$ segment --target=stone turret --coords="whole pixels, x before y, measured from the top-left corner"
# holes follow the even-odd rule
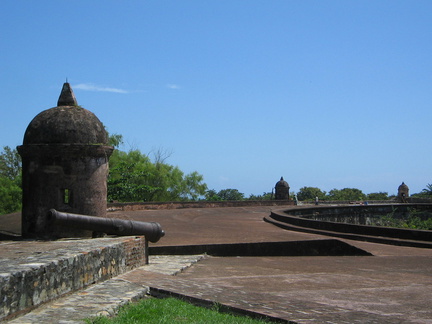
[[[276,183],[275,188],[275,199],[278,200],[289,200],[289,190],[290,188],[288,183],[281,177],[281,179]]]
[[[407,202],[407,200],[406,200],[409,196],[409,189],[407,185],[403,182],[402,183],[398,188],[398,197],[397,195],[398,201],[403,202]]]
[[[102,123],[94,114],[78,105],[70,84],[66,82],[63,87],[56,107],[45,110],[38,114],[29,124],[24,135],[23,144],[17,148],[23,162],[23,182],[22,237],[47,238],[72,237],[91,237],[91,232],[65,228],[55,227],[47,219],[47,211],[53,208],[60,211],[102,217],[106,216],[108,160],[114,148],[108,145],[108,136]]]

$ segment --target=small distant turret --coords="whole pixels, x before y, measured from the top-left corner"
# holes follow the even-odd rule
[[[407,202],[407,198],[409,197],[409,189],[407,185],[403,182],[402,183],[398,188],[398,197],[397,195],[398,201],[403,202]]]
[[[275,188],[275,199],[278,200],[289,200],[289,190],[290,188],[288,183],[281,177],[281,179],[276,183]]]

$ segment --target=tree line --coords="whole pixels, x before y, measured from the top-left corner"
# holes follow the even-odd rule
[[[353,188],[333,189],[328,192],[322,190],[316,187],[303,187],[299,189],[297,194],[292,193],[292,195],[296,195],[299,201],[310,201],[316,199],[326,201],[354,201],[377,200],[390,200],[396,197],[394,196],[389,196],[387,192],[378,192],[366,194],[359,189]],[[416,198],[432,198],[432,184],[428,184],[420,193],[411,194],[410,196]]]
[[[325,201],[353,201],[376,200],[386,200],[391,199],[387,192],[379,192],[375,193],[365,194],[359,189],[354,188],[334,189],[330,190],[327,194],[327,192],[315,187],[302,187],[297,194],[298,200],[303,201],[308,201],[317,199]]]
[[[213,189],[208,189],[203,176],[196,171],[186,174],[177,167],[166,162],[171,153],[161,150],[153,151],[153,158],[137,150],[122,151],[118,149],[124,140],[121,135],[114,134],[110,136],[109,144],[117,148],[109,159],[109,175],[107,180],[108,188],[108,201],[128,202],[165,201],[188,201],[205,200],[210,201],[239,200],[273,200],[273,192],[265,192],[261,195],[251,195],[247,197],[237,189],[228,188],[217,191]],[[5,146],[0,154],[0,215],[21,210],[22,190],[22,182],[21,159],[16,149]],[[393,198],[386,192],[364,194],[361,190],[353,188],[335,189],[327,192],[315,187],[301,187],[297,193],[291,192],[290,195],[293,200],[296,196],[299,201],[315,200],[316,196],[320,200],[348,200],[352,201],[371,200],[385,200]],[[428,184],[420,193],[411,195],[412,197],[432,198],[432,184]]]

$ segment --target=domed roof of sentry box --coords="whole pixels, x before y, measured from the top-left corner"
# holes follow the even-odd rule
[[[398,188],[398,190],[408,189],[408,187],[403,181],[402,183]]]
[[[276,183],[275,187],[289,187],[289,185],[283,178],[282,176],[281,179]]]
[[[108,140],[108,135],[101,121],[93,113],[88,110],[78,106],[76,99],[70,84],[66,82],[63,86],[61,93],[58,100],[57,107],[51,108],[41,112],[31,121],[26,130],[23,142],[24,145],[33,144],[107,144]]]

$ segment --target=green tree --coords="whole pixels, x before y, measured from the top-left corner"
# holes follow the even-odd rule
[[[16,183],[17,181],[9,179],[5,177],[0,177],[0,214],[5,214],[15,212],[21,209],[22,201],[22,190],[20,186]]]
[[[5,177],[11,180],[14,180],[21,175],[21,158],[16,149],[12,149],[8,146],[4,146],[3,151],[0,155],[0,177]]]
[[[109,135],[108,143],[109,145],[114,147],[117,148],[121,145],[123,144],[123,136],[119,134],[113,134]]]
[[[220,190],[217,194],[217,196],[219,196],[221,200],[235,200],[233,201],[240,200],[244,200],[244,194],[240,192],[236,189],[222,189],[224,190]]]
[[[135,163],[120,162],[120,163],[110,170],[110,174],[108,178],[108,201],[121,201],[125,202],[140,201],[151,201],[158,190],[160,192],[163,188],[154,187],[147,185],[143,179],[147,177],[148,173],[138,168]]]
[[[183,192],[183,197],[184,199],[193,200],[197,200],[200,196],[204,196],[206,192],[207,188],[207,185],[203,182],[204,180],[203,176],[197,172],[195,171],[186,175],[184,178],[184,184],[185,184]]]
[[[388,194],[387,192],[378,192],[376,193],[370,193],[367,195],[367,199],[372,200],[387,200],[389,199]]]
[[[249,200],[271,200],[272,198],[272,193],[270,192],[265,192],[261,195],[255,195],[251,194],[248,199]]]
[[[361,190],[354,188],[346,188],[339,190],[337,189],[333,189],[329,192],[328,196],[330,200],[344,200],[348,201],[365,200],[366,196]]]
[[[326,197],[326,192],[316,187],[302,187],[297,194],[297,196],[298,200],[303,201],[310,200],[314,200],[317,196],[320,200],[324,200]]]
[[[432,184],[427,184],[426,187],[421,192],[412,194],[411,197],[420,198],[425,198],[432,199]]]
[[[196,172],[185,175],[178,167],[167,164],[158,159],[153,163],[148,156],[142,153],[138,150],[132,150],[128,152],[115,151],[110,159],[110,172],[108,180],[108,199],[120,201],[172,201],[195,200],[206,194],[207,186],[203,181],[203,176]]]
[[[0,156],[0,214],[9,213],[17,211],[21,208],[22,199],[21,178],[22,167],[21,164],[21,159],[16,149],[12,149],[8,146],[5,146]]]
[[[216,191],[217,190],[211,189],[209,190],[207,190],[205,194],[205,199],[208,201],[218,201],[222,200],[221,197],[219,197]]]
[[[421,192],[424,196],[431,197],[432,197],[432,184],[427,184],[426,188],[421,191]]]
[[[149,185],[160,188],[162,190],[157,191],[153,199],[155,201],[166,201],[187,200],[184,197],[183,192],[185,188],[184,179],[184,175],[182,171],[177,167],[168,164],[162,163],[158,163],[154,164],[150,163],[148,167],[149,172],[148,183]]]

